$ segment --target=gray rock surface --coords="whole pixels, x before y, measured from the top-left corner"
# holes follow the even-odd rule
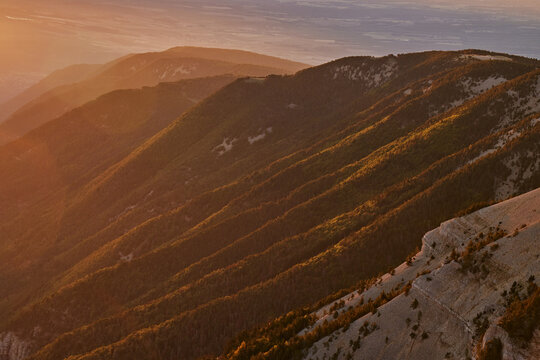
[[[422,248],[410,265],[404,263],[395,269],[395,273],[383,275],[376,284],[361,293],[353,292],[315,312],[319,319],[316,324],[301,333],[309,332],[326,320],[330,321],[333,315],[329,310],[332,305],[342,300],[346,304],[338,312],[346,311],[347,307],[357,305],[362,297],[366,301],[376,298],[383,290],[387,292],[399,285],[412,281],[412,285],[408,295],[401,294],[379,308],[377,314],[370,313],[351,323],[348,329],[341,329],[315,343],[308,352],[307,359],[449,359],[476,359],[476,352],[489,340],[496,337],[503,342],[503,359],[540,359],[540,331],[536,331],[532,341],[524,348],[514,343],[507,333],[496,324],[506,309],[501,293],[511,287],[514,282],[526,283],[531,274],[540,279],[540,188],[528,193],[480,210],[466,216],[446,221],[437,228],[424,235]],[[461,253],[470,241],[494,232],[499,228],[508,234],[474,253],[484,270],[473,273],[464,269],[460,263],[449,258],[453,250]],[[377,329],[366,336],[359,335],[359,330],[365,322],[376,324]],[[485,333],[475,324],[474,318],[487,319],[489,325]],[[360,347],[353,351],[353,343],[359,338]],[[415,299],[419,303],[415,309],[411,305]]]

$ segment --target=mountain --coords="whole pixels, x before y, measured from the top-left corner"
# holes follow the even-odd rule
[[[457,52],[427,52],[381,57],[348,57],[301,71],[293,75],[237,79],[218,90],[124,155],[111,158],[111,162],[79,171],[70,157],[76,144],[50,154],[45,147],[32,147],[31,135],[38,132],[50,139],[43,126],[0,149],[0,172],[19,175],[0,180],[1,215],[0,220],[0,295],[0,356],[11,359],[73,359],[194,358],[242,353],[242,341],[249,345],[249,353],[266,354],[282,338],[289,338],[309,325],[311,312],[349,292],[351,288],[397,266],[421,245],[423,234],[464,211],[536,189],[540,183],[540,125],[540,64],[537,60],[473,50]],[[50,165],[46,183],[36,177],[34,164]],[[48,161],[26,162],[28,154]],[[93,115],[92,102],[72,111],[87,109]],[[260,327],[285,313],[267,329]],[[65,159],[61,170],[54,167],[58,159]],[[81,145],[79,156],[92,156]],[[64,183],[55,174],[69,174]],[[130,117],[119,116],[127,124]]]
[[[166,82],[228,74],[239,76],[265,76],[271,74],[290,74],[306,67],[308,65],[245,51],[221,49],[186,47],[176,47],[165,51],[130,55],[122,57],[99,67],[78,65],[64,69],[52,74],[48,78],[16,97],[10,102],[2,106],[4,114],[12,113],[0,126],[0,145],[13,140],[33,129],[105,93],[119,89],[129,89],[156,85],[160,82]]]
[[[540,188],[525,194],[482,209],[465,216],[449,220],[423,236],[421,251],[390,272],[308,314],[300,312],[279,319],[243,340],[238,347],[230,351],[227,358],[242,359],[259,354],[261,358],[281,359],[295,357],[309,359],[392,359],[475,358],[488,359],[498,353],[503,358],[533,359],[540,351],[540,331],[534,329],[540,320],[540,289],[537,285],[535,275],[539,275],[540,221]],[[291,331],[285,325],[301,326],[303,322],[310,325],[282,338],[275,337],[279,330],[283,335]],[[273,347],[260,345],[271,338],[275,341]]]
[[[0,115],[0,123],[7,118],[16,110],[28,102],[38,97],[42,94],[56,87],[81,81],[95,73],[102,66],[97,64],[77,64],[55,71],[27,89],[0,105],[2,112]]]
[[[4,110],[4,103],[8,102],[15,95],[21,93],[38,82],[42,79],[44,75],[40,73],[33,73],[5,72],[0,73],[0,110]],[[9,114],[0,114],[2,120]]]
[[[75,192],[110,166],[120,160],[147,140],[168,126],[173,120],[205,98],[238,78],[231,75],[213,77],[183,80],[140,89],[116,90],[69,112],[32,131],[24,137],[4,146],[1,153],[0,162],[5,170],[2,185],[6,214],[9,207],[25,207],[25,202],[42,200],[52,193],[63,192]]]

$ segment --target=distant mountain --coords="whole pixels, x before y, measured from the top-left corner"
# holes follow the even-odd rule
[[[459,52],[428,52],[378,58],[356,57],[344,58],[290,75],[237,79],[215,92],[144,142],[130,141],[127,152],[114,136],[108,144],[100,144],[99,132],[86,140],[78,125],[54,138],[65,125],[46,131],[53,124],[74,121],[87,111],[88,119],[100,119],[104,112],[122,111],[115,103],[126,97],[115,91],[83,106],[0,149],[0,182],[0,295],[0,356],[9,359],[173,359],[194,359],[206,356],[296,358],[315,342],[283,343],[315,321],[311,313],[395,267],[420,248],[424,234],[442,222],[468,210],[540,187],[540,61],[470,49]],[[132,111],[138,116],[117,114],[109,124],[129,129],[131,122],[150,124],[152,111]],[[130,104],[158,101],[160,86],[136,91]],[[105,163],[100,160],[111,145],[114,152]],[[37,133],[45,146],[34,146]]]
[[[137,54],[122,57],[99,67],[82,65],[67,68],[52,74],[41,82],[2,106],[2,112],[7,115],[11,114],[0,126],[0,145],[13,140],[44,123],[57,117],[68,111],[112,90],[137,88],[156,85],[160,82],[166,82],[227,74],[238,76],[265,76],[271,74],[290,74],[306,67],[308,65],[245,51],[207,48],[177,47],[161,52]]]
[[[5,112],[4,108],[5,108],[4,104],[18,94],[21,93],[41,80],[44,75],[40,73],[32,73],[2,72],[0,75],[0,122],[8,116],[9,114]]]
[[[42,94],[56,87],[81,81],[95,73],[103,65],[95,64],[77,64],[55,71],[34,85],[0,105],[1,112],[0,115],[0,123],[11,115],[15,111],[28,102],[38,97]]]
[[[5,195],[9,194],[10,199],[3,198],[4,210],[6,214],[19,208],[30,202],[37,202],[61,191],[65,196],[78,191],[107,168],[123,158],[150,138],[168,126],[180,115],[208,96],[237,79],[229,74],[222,76],[183,80],[140,89],[116,90],[69,112],[32,131],[22,138],[4,146],[0,152],[0,163],[4,172],[1,192]]]

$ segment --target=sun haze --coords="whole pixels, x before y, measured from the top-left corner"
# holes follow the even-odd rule
[[[532,0],[513,2],[510,7],[506,1],[493,0],[476,2],[473,6],[464,1],[397,1],[389,0],[373,2],[343,1],[236,1],[206,1],[185,0],[180,2],[162,1],[47,0],[6,0],[0,6],[0,102],[51,71],[76,63],[101,63],[129,53],[156,50],[182,45],[234,48],[272,54],[307,63],[316,64],[346,55],[383,55],[387,53],[439,49],[481,48],[540,58],[540,14],[538,2]]]

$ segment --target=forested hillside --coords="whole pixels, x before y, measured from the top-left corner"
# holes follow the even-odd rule
[[[279,338],[289,338],[316,320],[309,314],[357,285],[367,286],[371,279],[399,265],[422,245],[422,236],[442,222],[469,211],[540,187],[540,62],[526,58],[471,50],[458,52],[430,52],[374,57],[344,58],[290,75],[233,79],[226,77],[192,80],[129,91],[109,93],[22,137],[19,141],[0,148],[0,174],[14,174],[0,178],[0,200],[8,206],[0,208],[0,297],[0,355],[8,359],[196,359],[200,357],[270,355]],[[125,132],[135,123],[153,127],[154,135],[143,140],[136,131],[131,137],[111,135],[103,145],[100,136],[88,137],[88,144],[78,149],[66,139],[86,139],[71,123],[88,114],[99,120],[98,106],[111,110],[113,134]],[[226,85],[171,122],[166,115],[161,130],[152,119],[164,108],[172,114],[178,92],[206,81],[201,97],[215,84]],[[282,349],[295,357],[310,345]],[[53,139],[66,128],[62,143]],[[35,181],[39,175],[48,181]],[[121,107],[130,98],[128,108]]]

